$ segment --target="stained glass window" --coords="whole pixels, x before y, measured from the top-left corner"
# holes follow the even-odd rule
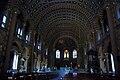
[[[60,51],[58,50],[56,50],[56,58],[58,58],[59,60],[60,56]]]
[[[69,54],[68,50],[65,50],[64,53],[64,58],[69,58]]]
[[[18,56],[15,51],[13,62],[13,66],[12,67],[13,69],[17,69],[18,63]]]
[[[3,16],[3,18],[2,22],[1,27],[5,28],[6,18],[6,16]]]
[[[75,50],[73,50],[73,58],[77,58],[77,51]]]
[[[23,30],[20,28],[18,28],[17,35],[18,38],[22,39]]]

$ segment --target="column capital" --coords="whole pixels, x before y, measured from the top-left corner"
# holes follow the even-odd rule
[[[35,36],[36,32],[36,31],[30,29],[29,31],[30,35],[32,32]]]
[[[26,26],[27,18],[26,16],[24,19],[23,26]]]
[[[12,9],[15,14],[20,14],[20,11],[16,8],[14,8]]]
[[[105,4],[105,8],[108,9],[110,9],[111,5],[111,3],[110,2],[106,2]]]
[[[55,47],[54,49],[53,47],[53,51],[56,51]]]
[[[102,23],[103,25],[104,21],[103,16],[104,15],[100,14],[99,19],[100,19],[100,23]]]
[[[98,58],[101,59],[103,58],[99,55]]]
[[[8,6],[8,9],[7,10],[11,12],[16,14],[20,14],[20,13],[19,9]]]
[[[33,33],[32,32],[32,30],[29,30],[29,34]]]
[[[36,34],[36,31],[33,31],[34,35]]]

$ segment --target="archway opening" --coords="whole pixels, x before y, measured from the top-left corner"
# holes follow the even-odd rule
[[[71,70],[71,68],[75,68],[76,65],[77,67],[77,49],[76,51],[77,46],[74,40],[73,40],[69,38],[60,38],[57,42],[55,46],[56,51],[55,52],[55,66],[59,69],[63,67],[64,68],[65,67],[69,67]]]

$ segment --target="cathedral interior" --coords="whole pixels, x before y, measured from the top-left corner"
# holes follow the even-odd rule
[[[0,0],[0,80],[58,80],[119,80],[120,72],[120,0]]]

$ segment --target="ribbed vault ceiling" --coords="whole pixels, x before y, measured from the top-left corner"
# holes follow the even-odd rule
[[[23,14],[23,16],[25,16],[32,21],[33,25],[33,27],[38,33],[42,34],[43,38],[45,41],[45,42],[50,44],[54,42],[54,41],[62,36],[68,36],[73,38],[73,40],[76,40],[79,44],[81,43],[85,43],[84,41],[88,40],[87,39],[87,35],[91,32],[89,31],[93,31],[94,27],[94,19],[100,9],[100,8],[103,4],[103,1],[105,0],[14,0],[14,4],[13,5],[14,7],[18,7],[19,9]]]

